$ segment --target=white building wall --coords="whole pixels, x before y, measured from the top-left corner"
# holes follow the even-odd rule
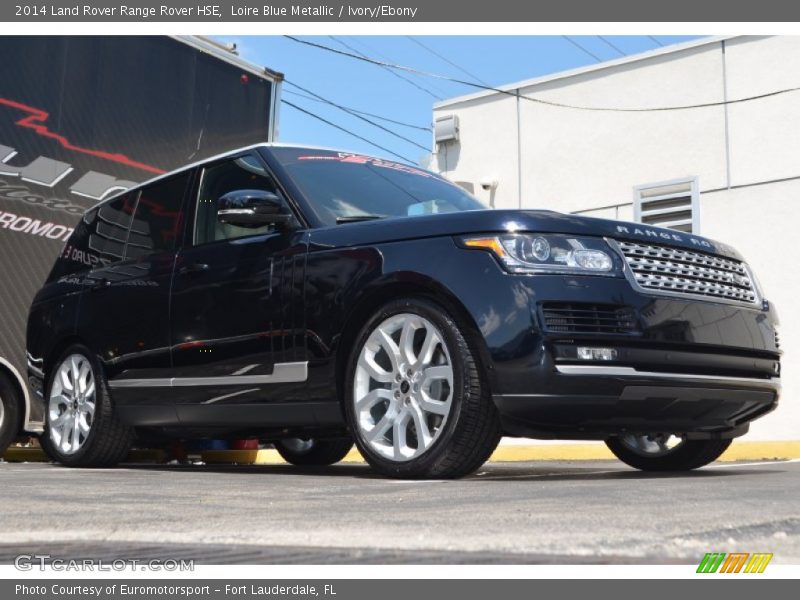
[[[436,104],[433,115],[458,114],[460,122],[460,141],[447,145],[448,160],[444,162],[444,145],[437,148],[437,166],[450,180],[473,183],[476,195],[496,208],[544,208],[614,219],[633,220],[633,186],[697,176],[700,192],[700,234],[728,242],[739,249],[756,270],[769,299],[777,306],[782,317],[781,337],[784,350],[783,399],[778,410],[754,424],[749,439],[800,439],[800,321],[790,313],[800,297],[800,270],[791,259],[800,232],[800,93],[787,93],[755,101],[687,110],[634,112],[588,111],[557,107],[515,98],[513,94],[578,106],[641,108],[718,103],[800,86],[800,37],[769,37],[743,36],[687,44],[506,88],[510,94],[484,93]],[[497,179],[496,191],[482,190],[479,181]]]
[[[436,162],[430,167],[448,176],[451,180],[471,183],[475,191],[488,205],[497,207],[493,193],[482,190],[479,184],[481,177],[487,176],[503,182],[502,189],[498,188],[504,198],[517,196],[517,177],[519,165],[516,149],[517,131],[516,122],[516,100],[507,96],[499,96],[488,106],[481,102],[466,102],[459,106],[458,112],[461,131],[468,131],[472,143],[442,145],[436,155]],[[510,148],[514,149],[501,161],[497,157],[487,160],[486,152],[487,148]]]
[[[790,255],[796,251],[800,221],[800,178],[786,181],[708,193],[701,196],[702,234],[717,239],[726,239],[743,254],[758,276],[767,297],[778,309],[781,320],[780,334],[784,355],[782,359],[783,396],[778,409],[752,425],[750,439],[773,439],[800,440],[800,334],[800,321],[796,317],[800,294],[800,268],[794,265]]]

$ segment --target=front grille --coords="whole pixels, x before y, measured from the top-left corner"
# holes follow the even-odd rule
[[[563,303],[544,303],[541,308],[544,328],[548,333],[569,334],[615,334],[630,335],[638,333],[639,329],[635,312],[631,307],[603,304]]]
[[[744,264],[740,261],[673,247],[624,241],[616,241],[637,283],[644,290],[690,297],[698,297],[747,304],[754,304],[758,301],[755,287]]]

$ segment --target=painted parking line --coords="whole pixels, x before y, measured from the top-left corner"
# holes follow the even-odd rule
[[[560,461],[605,461],[617,460],[604,444],[594,444],[500,445],[489,459],[493,463],[539,462]],[[728,463],[732,466],[744,464],[736,461],[749,461],[754,464],[800,459],[800,441],[757,442],[737,441],[721,456],[720,461]],[[275,449],[259,449],[257,450],[208,450],[200,453],[204,463],[211,465],[276,465],[285,463]],[[49,458],[38,448],[12,448],[8,449],[5,458],[7,462],[48,462]],[[158,450],[133,450],[129,462],[148,463],[159,463],[164,461],[166,457],[165,452]],[[354,448],[341,462],[362,465],[365,461]]]

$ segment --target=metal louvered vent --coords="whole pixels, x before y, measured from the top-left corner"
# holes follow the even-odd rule
[[[635,188],[636,194],[634,210],[634,219],[638,222],[648,225],[669,228],[689,233],[696,232],[698,228],[697,199],[697,186],[696,179],[671,182],[640,187]]]
[[[673,247],[624,241],[617,241],[617,245],[625,258],[636,284],[643,290],[658,293],[752,305],[756,304],[758,300],[754,285],[745,265],[740,261]]]
[[[639,328],[634,310],[630,307],[616,305],[548,302],[542,304],[542,313],[544,328],[548,333],[567,334],[602,334],[631,335],[639,333]]]

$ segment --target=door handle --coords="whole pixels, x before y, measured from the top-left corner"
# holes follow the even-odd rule
[[[179,275],[194,275],[206,272],[209,270],[209,265],[205,263],[193,263],[186,265],[182,266],[178,271]]]
[[[110,287],[111,283],[107,278],[103,277],[99,278],[87,278],[87,283],[88,281],[90,291],[97,291],[106,289]]]

